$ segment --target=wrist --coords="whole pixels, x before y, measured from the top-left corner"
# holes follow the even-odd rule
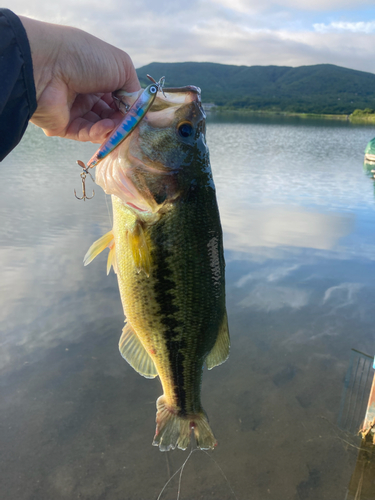
[[[38,101],[45,88],[52,79],[55,70],[58,54],[62,45],[63,37],[63,27],[28,18],[23,16],[19,16],[27,34],[30,47],[33,65],[34,80],[36,91],[36,97]]]

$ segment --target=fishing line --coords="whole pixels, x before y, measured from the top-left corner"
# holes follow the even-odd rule
[[[168,475],[169,480],[171,477],[170,465],[169,458],[169,454],[167,453],[165,454],[166,458],[167,469]]]
[[[175,500],[179,500],[180,496],[181,487],[182,479],[182,474],[187,462],[194,451],[198,451],[198,449],[193,449],[195,450],[191,450],[187,458],[183,464],[180,469],[181,469],[179,477],[178,492],[177,499]]]
[[[327,421],[332,427],[332,428],[337,439],[338,439],[351,447],[356,449],[360,451],[369,451],[365,448],[359,447],[351,443],[340,436],[336,430],[335,426],[330,420],[323,416],[318,417],[320,418]]]
[[[111,224],[111,227],[113,227],[112,215],[110,210],[109,208],[108,201],[108,197],[111,195],[105,195],[105,198],[108,214]]]
[[[238,499],[232,487],[231,486],[229,481],[224,473],[222,469],[213,457],[208,453],[204,450],[200,450],[202,451],[213,461],[219,470],[223,477],[227,483],[229,488],[234,496],[236,500],[238,500]]]
[[[157,500],[160,500],[162,494],[167,486],[176,475],[180,472],[180,474],[178,492],[177,500],[179,500],[181,483],[182,475],[183,470],[192,453],[200,450],[197,448],[191,450],[188,456],[182,465],[170,478],[166,483],[157,498]]]
[[[187,463],[191,456],[194,452],[201,451],[207,455],[215,464],[218,469],[225,480],[231,492],[236,500],[239,500],[235,493],[228,479],[220,466],[212,456],[204,450],[200,450],[199,448],[195,448],[190,451],[188,456],[184,462],[174,474],[168,480],[159,494],[156,500],[160,500],[161,496],[168,485],[179,472],[179,479],[177,496],[176,500],[180,499],[181,488],[183,471]]]

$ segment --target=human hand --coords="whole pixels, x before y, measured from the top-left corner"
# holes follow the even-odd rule
[[[58,136],[75,140],[102,143],[106,137],[120,121],[123,115],[117,111],[113,105],[111,92],[121,89],[131,92],[139,90],[140,86],[133,64],[128,54],[117,48],[79,29],[46,23],[19,16],[27,33],[31,49],[38,106],[30,121],[41,128],[47,136]]]

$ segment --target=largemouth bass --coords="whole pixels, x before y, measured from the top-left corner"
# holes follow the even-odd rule
[[[85,265],[103,250],[109,246],[107,272],[113,266],[116,273],[126,320],[119,344],[121,354],[136,371],[148,378],[160,377],[164,393],[157,401],[156,431],[153,443],[162,451],[178,448],[187,449],[193,431],[198,447],[202,449],[214,448],[216,442],[201,403],[200,394],[204,362],[209,369],[224,362],[229,355],[229,336],[225,300],[224,262],[221,225],[205,136],[205,115],[200,102],[200,89],[190,86],[158,95],[144,119],[124,142],[97,165],[96,182],[112,197],[113,213],[113,229],[92,245],[85,257]]]

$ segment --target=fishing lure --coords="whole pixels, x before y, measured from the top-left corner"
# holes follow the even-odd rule
[[[142,93],[128,110],[125,115],[122,121],[114,130],[109,137],[101,146],[89,161],[86,167],[82,161],[78,160],[78,165],[84,169],[81,174],[83,194],[80,199],[75,192],[76,199],[85,200],[90,198],[86,196],[85,183],[86,174],[89,174],[89,169],[94,167],[117,147],[128,137],[139,124],[144,117],[154,101],[158,91],[162,91],[164,95],[163,89],[165,77],[162,77],[157,83],[150,75],[146,75],[152,82]]]

